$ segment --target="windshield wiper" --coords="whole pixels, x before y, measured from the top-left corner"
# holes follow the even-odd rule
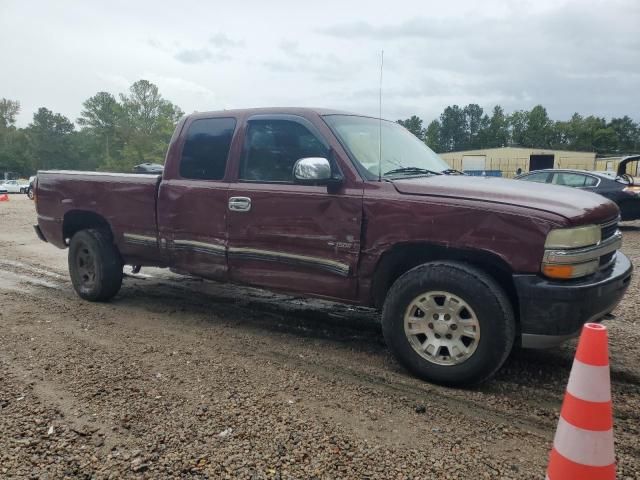
[[[441,172],[441,173],[446,175],[453,174],[466,175],[465,173],[455,169],[446,169]]]
[[[396,174],[407,173],[411,174],[412,173],[422,174],[441,175],[441,173],[434,171],[417,167],[403,167],[401,168],[393,169],[384,173],[384,176]]]

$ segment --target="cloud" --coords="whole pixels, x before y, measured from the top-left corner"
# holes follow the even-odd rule
[[[301,49],[299,43],[291,40],[283,40],[278,44],[279,52],[278,58],[262,62],[263,66],[272,73],[311,76],[318,81],[326,81],[331,82],[343,80],[358,71],[358,62],[348,61],[334,53],[327,53]]]
[[[239,40],[235,40],[222,33],[218,33],[211,36],[208,42],[205,46],[198,48],[180,48],[173,56],[177,61],[187,64],[199,64],[207,62],[216,62],[230,60],[229,50],[239,48],[243,46],[244,42]],[[156,42],[149,41],[149,44],[157,48],[162,49],[160,42]]]
[[[416,113],[427,121],[437,117],[448,104],[478,103],[488,111],[498,102],[508,111],[544,105],[553,119],[568,119],[573,112],[618,117],[627,114],[640,121],[640,34],[640,0],[461,0],[443,3],[436,0],[395,0],[391,8],[372,8],[370,0],[325,0],[321,2],[251,2],[249,16],[246,4],[218,4],[196,0],[188,12],[180,4],[166,4],[160,10],[152,0],[141,0],[127,4],[127,15],[100,2],[75,2],[73,7],[63,9],[51,2],[40,2],[40,14],[47,22],[23,22],[30,13],[29,2],[4,1],[0,18],[0,43],[13,45],[3,52],[3,64],[12,75],[0,76],[0,88],[4,96],[21,101],[20,126],[28,123],[35,110],[42,105],[76,119],[85,100],[98,91],[123,92],[138,78],[156,79],[163,95],[186,111],[274,105],[322,106],[377,115],[380,50],[384,48],[383,116],[402,119]],[[101,22],[86,22],[87,15],[99,16]],[[48,79],[48,88],[42,89],[42,78]],[[153,21],[149,21],[149,11],[154,11]]]
[[[104,81],[108,84],[116,87],[121,90],[126,90],[130,87],[133,82],[128,79],[122,75],[102,72],[98,72],[97,75],[98,78]]]
[[[160,41],[156,39],[152,38],[148,38],[146,41],[147,45],[148,45],[153,48],[158,50],[165,51],[167,50],[167,47]]]
[[[183,63],[190,64],[196,64],[213,61],[224,61],[231,59],[228,55],[218,52],[213,52],[206,48],[201,48],[199,49],[184,49],[177,52],[174,56],[175,59]]]
[[[159,88],[164,98],[168,99],[183,109],[187,113],[197,110],[201,111],[212,110],[218,107],[219,96],[209,87],[200,83],[178,76],[169,76],[151,72],[143,72],[141,76],[156,84]]]
[[[538,103],[546,105],[553,116],[566,117],[575,111],[600,112],[630,110],[629,101],[638,107],[637,94],[631,85],[640,83],[640,37],[637,33],[640,10],[638,1],[614,1],[606,3],[595,2],[588,7],[582,1],[560,4],[523,15],[523,11],[507,10],[486,16],[476,15],[437,18],[419,17],[400,21],[375,24],[363,21],[341,23],[316,30],[320,35],[340,44],[345,51],[364,43],[371,45],[375,42],[385,46],[385,95],[388,101],[407,102],[412,98],[415,105],[431,104],[439,96],[441,104],[449,100],[461,104],[468,100],[489,107],[494,103],[502,103],[506,109],[529,108]],[[394,62],[394,67],[387,69],[388,62]],[[364,90],[365,98],[371,92]]]
[[[223,33],[216,33],[209,38],[209,43],[214,46],[221,49],[230,48],[236,48],[244,46],[244,41],[240,40],[236,40],[232,39]]]
[[[415,18],[392,25],[375,25],[362,21],[340,24],[319,29],[318,33],[340,38],[367,38],[391,40],[395,39],[418,38],[436,38],[452,34],[458,30],[459,21],[455,19],[441,20],[437,20],[425,18]],[[476,23],[472,20],[466,20],[470,23]]]

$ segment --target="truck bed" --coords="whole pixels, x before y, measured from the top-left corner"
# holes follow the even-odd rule
[[[130,263],[140,255],[146,257],[153,256],[158,260],[157,243],[156,201],[160,175],[108,173],[103,172],[59,171],[39,171],[38,176],[36,207],[40,230],[47,241],[60,248],[65,248],[76,219],[92,216],[98,222],[100,218],[111,226],[115,242],[118,246],[123,257]]]

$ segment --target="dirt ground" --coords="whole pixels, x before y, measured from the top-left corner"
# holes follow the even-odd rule
[[[328,478],[428,479],[543,478],[575,346],[574,341],[557,350],[515,352],[494,380],[474,390],[445,389],[413,378],[395,362],[385,348],[375,312],[182,277],[157,269],[143,269],[140,276],[127,276],[120,294],[109,304],[93,304],[80,300],[73,291],[67,275],[66,252],[39,241],[30,226],[35,222],[34,204],[22,195],[12,195],[10,202],[0,203],[0,478]],[[626,297],[609,322],[618,478],[640,479],[640,318],[638,296],[640,275],[636,275]],[[640,222],[624,226],[624,249],[637,267],[640,263]]]

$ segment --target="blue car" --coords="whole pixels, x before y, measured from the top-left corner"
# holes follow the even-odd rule
[[[640,220],[640,178],[636,178],[626,173],[628,164],[640,160],[640,154],[623,159],[620,163],[616,173],[566,169],[551,169],[537,170],[515,177],[518,180],[559,185],[587,190],[601,195],[615,202],[621,210],[621,221]]]

